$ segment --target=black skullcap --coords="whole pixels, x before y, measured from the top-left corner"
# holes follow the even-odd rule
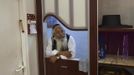
[[[56,24],[55,25],[54,24],[52,28],[53,30],[56,26],[60,26],[60,24]]]

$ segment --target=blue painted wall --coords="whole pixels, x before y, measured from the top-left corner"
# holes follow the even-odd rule
[[[90,56],[88,55],[89,53],[89,46],[88,41],[89,43],[88,35],[88,31],[74,31],[70,30],[65,27],[64,28],[64,24],[63,26],[59,21],[56,22],[59,24],[65,29],[66,33],[67,33],[74,37],[74,38],[76,42],[76,58],[85,59],[86,59]],[[46,29],[47,34],[47,38],[50,38],[51,37],[52,29],[51,28],[47,28],[46,23],[44,23],[43,28],[44,29]],[[45,26],[44,27],[44,25],[45,25]]]
[[[88,49],[89,51],[88,45],[89,47],[88,42],[88,31],[72,31],[64,27],[63,28],[65,29],[66,33],[67,33],[74,37],[76,44],[76,57],[79,58],[87,58],[89,53]],[[51,28],[47,28],[47,34],[48,36],[46,37],[50,38],[51,37],[52,29]]]

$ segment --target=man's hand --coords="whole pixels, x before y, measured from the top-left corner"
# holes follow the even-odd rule
[[[58,61],[57,56],[50,56],[49,59],[50,62],[55,63],[56,61],[57,59]]]
[[[71,58],[72,56],[71,52],[69,51],[61,51],[57,54],[59,55],[63,55],[67,57],[67,58]]]

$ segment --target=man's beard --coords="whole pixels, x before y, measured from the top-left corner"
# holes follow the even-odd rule
[[[62,34],[58,37],[55,38],[58,39],[62,39],[60,40],[64,39],[65,35],[66,34]]]

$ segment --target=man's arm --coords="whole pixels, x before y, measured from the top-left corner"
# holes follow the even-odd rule
[[[52,41],[53,40],[49,39],[48,44],[46,50],[46,55],[47,57],[51,56],[55,56],[59,51],[55,50],[52,50]]]
[[[76,44],[75,40],[71,35],[68,42],[68,46],[69,50],[70,51],[72,56],[71,55],[72,58],[75,57],[76,51]]]
[[[57,59],[58,59],[60,58],[56,58],[60,56],[57,56],[58,51],[56,50],[52,50],[52,41],[53,40],[49,39],[47,48],[46,49],[46,55],[49,59],[50,62],[55,63]]]
[[[57,53],[57,56],[60,56],[62,60],[62,56],[60,55],[66,56],[64,57],[71,58],[72,56],[72,55],[70,51],[61,51]],[[63,57],[63,59],[64,59],[64,58]]]

